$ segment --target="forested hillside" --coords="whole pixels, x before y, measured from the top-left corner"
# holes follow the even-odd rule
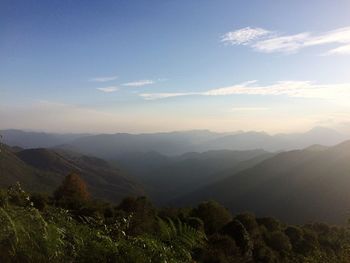
[[[349,190],[350,182],[350,142],[348,141],[335,146],[329,147],[314,146],[305,149],[281,153],[254,166],[204,188],[200,189],[178,201],[181,204],[193,204],[205,200],[212,199],[221,202],[234,212],[245,211],[253,211],[259,215],[272,215],[289,222],[302,222],[318,220],[336,223],[344,223],[347,218],[347,214],[350,208],[350,194]]]
[[[114,167],[113,168],[105,161],[101,159],[76,153],[59,150],[53,150],[41,148],[24,150],[16,148],[14,149],[5,145],[1,145],[0,162],[0,186],[6,187],[19,181],[27,189],[33,191],[41,191],[51,193],[58,185],[64,176],[71,172],[78,172],[87,183],[90,190],[94,197],[113,201],[117,201],[126,196],[143,194],[144,192],[139,184],[129,178],[121,171]]]

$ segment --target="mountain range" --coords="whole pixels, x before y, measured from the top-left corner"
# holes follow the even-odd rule
[[[88,134],[62,134],[39,132],[25,131],[13,129],[9,129],[7,130],[0,130],[0,135],[2,135],[3,141],[6,144],[10,146],[16,146],[27,149],[30,148],[46,148],[53,147],[59,145],[68,143],[76,139]]]
[[[269,135],[265,133],[253,132],[215,133],[207,131],[195,131],[149,134],[60,135],[12,130],[1,131],[6,145],[1,145],[0,160],[0,187],[6,187],[19,181],[30,191],[43,191],[52,192],[60,183],[65,175],[71,172],[78,172],[87,183],[93,197],[116,202],[125,196],[134,195],[148,195],[158,204],[193,205],[203,201],[212,199],[221,202],[233,212],[251,211],[260,216],[274,216],[287,222],[300,223],[314,220],[338,223],[346,220],[350,207],[350,141],[346,141],[347,137],[332,130],[318,127],[302,134]],[[323,144],[312,144],[316,142]]]
[[[161,133],[137,134],[120,133],[91,135],[87,134],[57,134],[30,132],[15,130],[4,130],[0,132],[3,136],[4,143],[13,146],[18,146],[23,148],[54,147],[58,147],[95,156],[106,159],[114,159],[127,153],[148,152],[157,152],[164,155],[174,156],[183,154],[189,152],[204,152],[212,150],[250,150],[261,149],[267,151],[281,151],[295,149],[301,149],[314,144],[319,144],[331,146],[350,138],[332,129],[321,127],[316,127],[304,133],[270,135],[264,132],[244,132],[240,131],[228,133],[220,133],[203,130]]]
[[[350,206],[350,140],[332,147],[316,146],[309,147],[303,150],[298,150],[283,152],[265,160],[254,166],[239,172],[193,192],[174,201],[174,203],[190,205],[205,200],[213,199],[223,203],[227,207],[234,212],[251,211],[260,216],[271,215],[289,222],[304,223],[308,221],[318,220],[336,223],[344,223],[349,216]]]
[[[142,183],[150,196],[152,197],[154,202],[158,204],[165,204],[175,198],[191,192],[199,188],[209,184],[252,166],[274,155],[273,154],[262,150],[238,151],[222,150],[199,153],[192,152],[177,156],[168,156],[162,155],[156,152],[140,153],[132,153],[121,156],[115,161],[118,165],[136,180]]]

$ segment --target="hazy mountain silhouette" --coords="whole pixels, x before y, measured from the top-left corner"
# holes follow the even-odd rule
[[[192,204],[205,200],[212,199],[222,202],[233,211],[252,211],[260,215],[266,215],[275,216],[285,220],[299,223],[311,220],[318,220],[332,222],[340,222],[344,223],[350,209],[350,141],[331,147],[312,146],[303,150],[295,150],[278,154],[252,167],[238,173],[232,172],[232,176],[200,189],[178,200],[178,203]]]
[[[198,130],[194,131],[174,132],[164,133],[142,134],[129,134],[125,133],[111,134],[103,134],[91,136],[87,136],[77,139],[65,146],[65,148],[73,149],[78,151],[95,155],[104,158],[110,159],[126,153],[141,152],[152,152],[152,151],[167,155],[177,155],[197,150],[198,146],[208,141],[222,136],[222,134],[203,130]]]
[[[331,129],[320,127],[316,127],[305,133],[285,134],[270,135],[264,132],[243,132],[236,134],[224,136],[215,139],[207,142],[206,144],[201,145],[202,149],[208,150],[221,149],[243,150],[254,149],[263,149],[269,151],[276,151],[296,149],[301,149],[314,144],[319,144],[331,146],[339,143],[347,139],[347,137]]]
[[[161,154],[170,156],[179,155],[189,152],[203,152],[213,150],[246,150],[263,149],[267,151],[278,151],[304,148],[314,144],[320,144],[330,146],[334,145],[348,139],[350,139],[334,130],[320,127],[317,127],[305,133],[269,135],[263,132],[239,132],[223,133],[212,132],[205,130],[200,130],[160,133],[138,134],[119,133],[115,134],[101,134],[95,135],[73,134],[56,134],[32,132],[27,132],[16,130],[8,130],[0,131],[4,138],[4,142],[11,146],[17,146],[25,148],[45,148],[57,146],[67,149],[95,156],[106,159],[113,159],[126,153],[149,152],[157,152]]]
[[[24,148],[46,148],[51,147],[62,144],[68,143],[77,138],[84,136],[84,134],[58,134],[39,132],[32,132],[13,129],[7,130],[0,130],[0,133],[3,137],[3,142],[10,146],[16,146]]]
[[[131,175],[135,177],[138,181],[142,182],[156,203],[163,204],[177,196],[187,193],[208,184],[231,175],[232,171],[239,171],[252,166],[272,156],[272,154],[262,150],[238,151],[221,150],[219,151],[212,151],[201,153],[195,153],[193,152],[173,157],[162,155],[156,152],[126,154],[122,156],[117,160],[118,166],[122,167]]]
[[[104,134],[81,137],[64,146],[64,148],[70,149],[108,159],[113,159],[126,153],[139,152],[156,152],[166,155],[179,155],[188,152],[203,152],[211,150],[247,150],[262,149],[268,151],[278,151],[304,148],[314,144],[319,144],[331,146],[341,142],[347,139],[347,137],[331,129],[318,127],[311,130],[305,133],[295,134],[285,134],[271,135],[261,132],[214,133],[209,131],[202,130],[194,131],[146,134],[140,134],[136,135],[130,134]]]

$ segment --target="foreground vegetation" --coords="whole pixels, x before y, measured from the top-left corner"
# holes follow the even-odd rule
[[[156,209],[146,197],[126,198],[117,206],[107,203],[99,202],[91,199],[84,183],[77,174],[70,174],[52,196],[40,194],[27,194],[18,184],[0,192],[0,262],[150,262],[196,262],[211,263],[244,262],[350,262],[350,229],[345,226],[331,226],[321,223],[315,223],[298,226],[284,224],[273,218],[256,218],[253,214],[245,213],[234,216],[218,203],[211,201],[203,203],[194,208],[168,208]]]

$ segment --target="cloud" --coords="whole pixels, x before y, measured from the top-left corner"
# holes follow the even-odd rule
[[[107,82],[115,80],[119,77],[117,76],[110,76],[108,77],[100,77],[92,78],[88,81],[93,82]]]
[[[255,28],[247,27],[242,29],[226,33],[221,38],[221,42],[228,44],[235,45],[246,45],[256,39],[269,34],[271,32],[270,31],[260,28]]]
[[[279,81],[269,85],[259,85],[256,79],[231,86],[213,89],[202,92],[172,93],[154,93],[140,94],[140,96],[147,100],[151,100],[162,99],[181,96],[189,96],[193,95],[202,96],[218,96],[241,95],[273,96],[284,96],[298,98],[305,98],[318,99],[333,100],[337,102],[347,103],[350,99],[350,83],[328,84],[321,84],[310,81]]]
[[[257,42],[251,45],[254,49],[265,53],[279,52],[290,53],[295,52],[299,50],[304,47],[305,42],[309,38],[309,34],[307,33],[303,33],[299,34],[293,35],[288,36],[276,37],[260,41]]]
[[[96,89],[105,93],[110,93],[115,92],[119,90],[119,88],[114,86],[110,86],[106,87],[101,87]]]
[[[137,80],[139,81],[130,82],[122,84],[122,86],[131,87],[139,87],[147,85],[153,84],[156,82],[152,80]]]
[[[334,49],[329,50],[326,54],[327,55],[350,55],[350,44],[348,45],[344,45]]]
[[[232,45],[246,45],[257,51],[265,53],[272,53],[276,52],[285,53],[295,53],[305,48],[330,44],[341,46],[329,50],[326,54],[331,55],[337,54],[338,55],[350,55],[350,27],[345,27],[321,33],[302,32],[297,34],[286,35],[260,28],[249,28],[249,27],[226,33],[221,39],[222,42]]]
[[[197,95],[200,93],[143,93],[139,95],[144,98],[146,100],[153,100],[169,98],[173,97],[186,96],[193,95]]]

